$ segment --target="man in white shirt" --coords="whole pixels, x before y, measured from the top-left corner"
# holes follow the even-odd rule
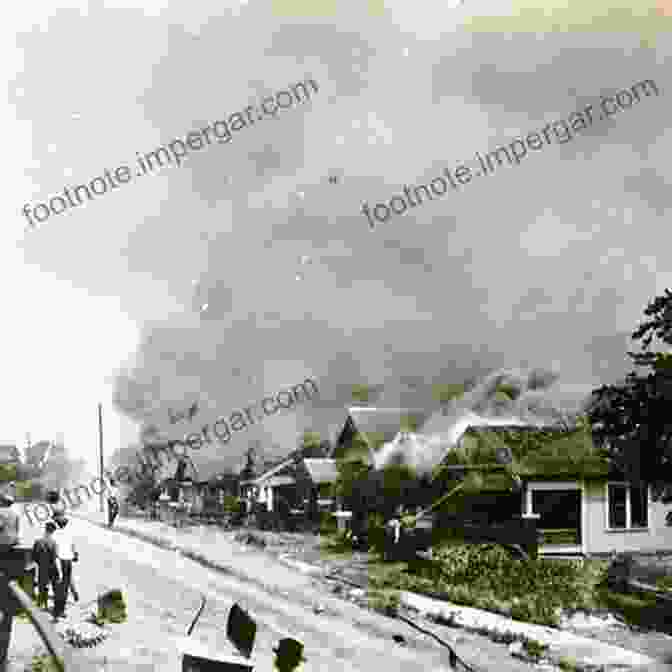
[[[54,618],[61,618],[65,617],[65,609],[67,598],[69,592],[72,573],[72,561],[78,558],[73,539],[67,526],[69,521],[65,516],[57,514],[54,519],[58,527],[53,536],[57,549],[58,564],[60,565],[60,572],[61,580],[58,585],[57,595],[55,597]]]

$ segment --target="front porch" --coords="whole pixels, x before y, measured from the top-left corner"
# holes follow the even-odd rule
[[[584,556],[586,552],[584,534],[585,494],[581,481],[566,481],[560,482],[544,481],[526,483],[523,489],[523,517],[535,519],[540,536],[539,555],[545,557]]]

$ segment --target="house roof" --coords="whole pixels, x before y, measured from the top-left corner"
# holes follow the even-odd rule
[[[222,474],[225,479],[237,476],[226,471],[226,464],[222,459],[210,458],[204,456],[198,455],[196,451],[191,451],[190,456],[196,469],[198,480],[200,482],[207,482],[216,480]]]
[[[469,426],[453,449],[442,460],[443,465],[463,465],[497,464],[497,456],[509,452],[515,472],[529,479],[567,477],[604,477],[610,473],[610,463],[594,445],[589,430],[579,429],[569,432],[554,426],[539,427],[529,426]]]
[[[358,457],[369,460],[369,449],[375,450],[385,443],[393,440],[402,428],[411,425],[417,432],[423,425],[429,416],[430,412],[423,409],[401,408],[386,408],[356,406],[348,408],[348,418],[340,434],[332,456],[335,459]],[[364,440],[365,445],[357,447],[345,438],[349,433],[359,434]]]
[[[259,484],[264,483],[274,476],[283,469],[290,465],[294,463],[294,456],[284,460],[270,469],[266,471],[253,480],[249,481],[249,483]]]
[[[338,473],[336,466],[336,461],[332,459],[326,459],[304,458],[303,462],[309,475],[313,482],[317,484],[326,483],[332,483],[337,479]]]

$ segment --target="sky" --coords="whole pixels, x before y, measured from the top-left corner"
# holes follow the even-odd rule
[[[427,386],[505,367],[538,366],[558,371],[558,397],[575,399],[626,372],[628,339],[648,301],[672,284],[668,263],[670,191],[672,9],[667,2],[557,2],[466,1],[382,2],[273,1],[177,3],[146,1],[139,7],[123,2],[22,3],[1,26],[7,96],[2,230],[0,234],[3,328],[0,439],[22,443],[62,434],[71,454],[94,462],[97,449],[97,403],[103,403],[106,452],[135,442],[141,425],[153,422],[168,433],[188,430],[168,424],[168,411],[200,401],[198,426],[311,376],[319,383],[321,402],[277,415],[218,450],[236,462],[254,437],[286,453],[323,408],[344,408],[353,383],[383,384],[386,403],[424,403]],[[566,144],[554,144],[520,162],[370,228],[361,204],[372,206],[487,151],[648,78],[655,81],[661,93],[595,125]],[[27,229],[23,210],[123,164],[134,166],[136,157],[310,77],[320,86],[310,100],[237,132],[231,142],[191,153],[181,167],[167,166]]]

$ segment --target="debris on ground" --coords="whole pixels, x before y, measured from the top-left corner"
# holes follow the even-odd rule
[[[256,546],[260,548],[266,548],[267,544],[265,538],[261,535],[254,532],[246,531],[235,535],[234,540],[239,543],[251,545]]]
[[[113,589],[99,596],[97,600],[98,609],[95,618],[95,622],[100,625],[107,622],[112,623],[124,623],[127,619],[127,607],[121,589]]]
[[[109,635],[98,626],[92,623],[71,623],[57,624],[55,627],[59,635],[69,644],[76,648],[91,648],[103,642]]]

